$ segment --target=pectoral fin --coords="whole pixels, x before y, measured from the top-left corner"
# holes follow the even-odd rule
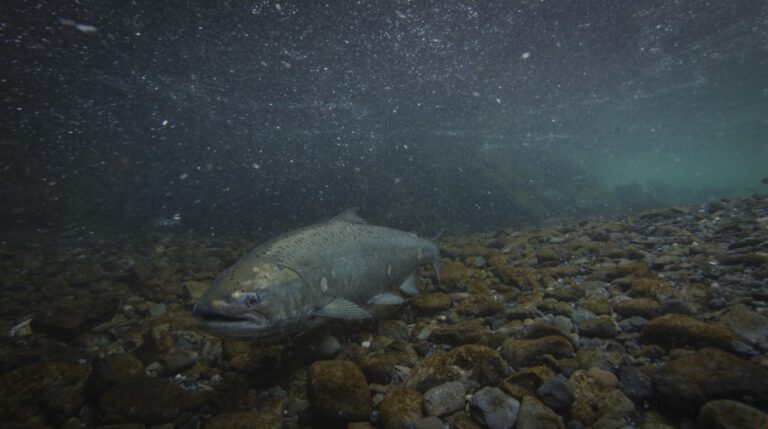
[[[369,311],[346,299],[342,298],[337,298],[326,305],[314,311],[312,315],[330,318],[351,320],[358,319],[367,319],[372,317]]]
[[[415,272],[408,276],[408,277],[399,288],[403,292],[411,296],[418,295],[420,290],[418,290],[416,273]]]
[[[437,282],[437,286],[440,287],[442,286],[440,276],[440,266],[439,259],[433,263],[433,269]]]
[[[382,305],[399,305],[404,303],[406,301],[403,298],[390,292],[385,292],[371,298],[368,302],[369,304]]]

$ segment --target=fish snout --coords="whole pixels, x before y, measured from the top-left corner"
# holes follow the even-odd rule
[[[198,317],[203,317],[212,314],[212,307],[210,303],[199,300],[194,306],[192,310],[193,314]]]

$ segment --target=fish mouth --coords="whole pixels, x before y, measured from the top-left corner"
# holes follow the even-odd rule
[[[260,337],[268,335],[271,332],[269,323],[263,317],[259,320],[254,318],[239,318],[224,316],[214,317],[216,316],[207,316],[205,317],[200,317],[198,321],[198,326],[205,331],[219,337],[237,339],[248,339]]]
[[[198,319],[198,326],[202,329],[214,335],[221,337],[241,339],[260,337],[268,334],[270,330],[270,322],[264,315],[254,312],[245,313],[237,315],[222,314],[210,311],[208,306],[197,304],[193,310],[193,312]]]

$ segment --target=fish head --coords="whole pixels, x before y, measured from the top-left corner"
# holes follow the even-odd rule
[[[252,339],[286,333],[299,321],[303,318],[305,305],[307,300],[305,283],[298,271],[278,260],[260,258],[254,261],[242,260],[220,274],[196,304],[192,312],[200,319],[199,324],[202,329],[221,337],[239,339]]]

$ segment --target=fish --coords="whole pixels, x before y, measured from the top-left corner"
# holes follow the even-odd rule
[[[768,184],[768,176],[764,178],[761,181],[761,183],[766,184]]]
[[[395,291],[399,289],[408,295],[418,294],[417,277],[421,265],[432,265],[439,285],[439,250],[435,243],[411,233],[387,227],[370,224],[358,216],[355,209],[350,209],[326,221],[292,231],[259,245],[218,275],[193,307],[200,328],[216,336],[232,339],[251,340],[289,336],[310,331],[333,319],[355,320],[372,318],[372,305],[400,305],[407,301]]]

